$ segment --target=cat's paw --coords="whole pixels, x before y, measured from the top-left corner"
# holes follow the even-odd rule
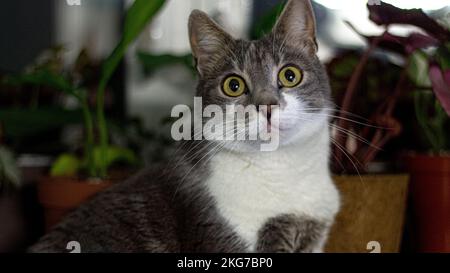
[[[315,252],[323,240],[323,237],[327,229],[327,225],[317,220],[311,218],[298,216],[289,214],[276,217],[269,219],[261,229],[258,234],[258,240],[256,248],[256,252],[269,253],[308,253]]]

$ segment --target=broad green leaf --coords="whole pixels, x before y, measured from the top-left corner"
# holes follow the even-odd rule
[[[429,58],[427,54],[420,50],[418,50],[412,54],[410,58],[410,63],[408,69],[408,74],[411,80],[418,86],[426,87],[431,86],[431,82],[429,76]]]
[[[107,83],[125,54],[128,47],[137,37],[142,31],[150,20],[161,8],[165,2],[165,0],[135,0],[133,4],[129,9],[126,16],[125,21],[122,39],[112,53],[107,59],[104,64],[101,82],[103,86]]]
[[[80,170],[81,164],[80,160],[76,157],[74,155],[68,154],[62,154],[53,164],[50,171],[50,175],[53,177],[64,177],[73,176],[77,175],[79,170]]]

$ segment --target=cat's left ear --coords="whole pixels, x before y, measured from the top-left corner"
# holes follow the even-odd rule
[[[303,47],[311,54],[315,54],[318,50],[316,38],[316,25],[314,13],[310,0],[289,0],[279,18],[273,30],[274,35],[275,34],[283,39],[283,43],[287,43],[288,45],[296,48]]]

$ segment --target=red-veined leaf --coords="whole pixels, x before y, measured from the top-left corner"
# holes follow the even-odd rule
[[[432,83],[434,92],[439,101],[440,101],[441,105],[446,112],[450,118],[450,70],[443,72],[440,67],[437,63],[431,63],[429,71],[430,79]]]

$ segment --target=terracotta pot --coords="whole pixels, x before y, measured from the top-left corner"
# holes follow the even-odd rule
[[[411,187],[411,195],[413,218],[413,229],[415,244],[418,252],[450,252],[450,156],[438,156],[416,155],[407,157],[407,165],[411,175],[412,186]]]
[[[400,248],[403,231],[408,187],[409,177],[406,175],[382,175],[364,176],[336,176],[334,179],[337,186],[341,193],[341,209],[332,228],[326,248],[326,252],[336,253],[366,253],[374,251],[379,251],[385,253],[399,252]]]
[[[107,188],[113,184],[109,181],[94,182],[92,181],[85,181],[72,178],[56,178],[46,177],[41,179],[38,184],[38,199],[44,208],[45,226],[46,230],[48,231],[66,215],[81,204],[97,193]]]

